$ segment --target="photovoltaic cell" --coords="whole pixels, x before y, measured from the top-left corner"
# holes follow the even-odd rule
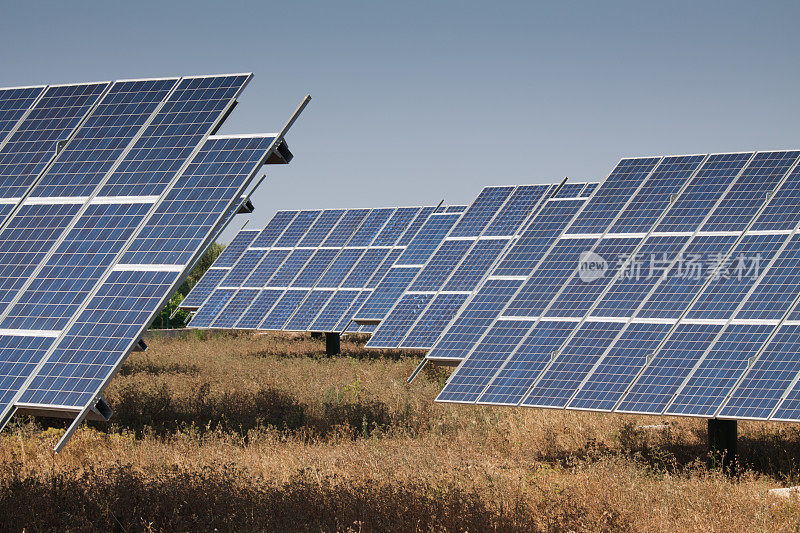
[[[744,378],[720,412],[721,417],[766,419],[778,405],[784,393],[800,371],[800,325],[783,325],[777,331],[753,365],[747,371]]]
[[[409,288],[410,291],[438,291],[442,286],[450,275],[472,246],[473,241],[465,240],[447,240],[442,243],[440,248],[433,254]]]
[[[257,247],[272,247],[281,235],[289,226],[298,213],[298,211],[278,211],[262,230],[257,232],[257,237],[251,241],[250,246]],[[239,231],[241,232],[234,238],[226,249],[230,248],[243,231]]]
[[[695,231],[703,221],[719,199],[723,196],[728,187],[752,157],[754,153],[720,154],[710,155],[683,191],[671,205],[657,226],[655,231]]]
[[[431,302],[421,315],[416,323],[399,346],[406,348],[429,349],[438,338],[451,320],[469,296],[468,294],[459,294],[439,293]]]
[[[614,340],[624,325],[616,322],[584,322],[566,344],[558,352],[553,362],[541,376],[523,401],[521,405],[563,408],[591,369]]]
[[[241,316],[235,325],[236,328],[245,329],[257,329],[259,325],[269,313],[274,305],[283,294],[285,292],[280,289],[264,289],[257,296],[246,311]]]
[[[633,323],[628,326],[590,374],[573,399],[568,403],[568,408],[590,410],[611,411],[625,392],[632,381],[673,326],[669,324],[659,323]]]
[[[530,328],[531,323],[526,321],[508,320],[498,320],[477,345],[469,358],[465,359],[456,373],[452,374],[445,386],[438,396],[436,401],[475,402],[494,374],[522,340]]]
[[[465,357],[468,351],[477,341],[499,314],[510,298],[522,284],[521,280],[498,279],[494,280],[490,279],[478,290],[463,310],[427,355],[428,358],[457,359]]]
[[[214,262],[213,268],[229,268],[234,266],[239,259],[253,242],[260,233],[256,230],[242,230],[237,234],[225,248],[219,256]]]
[[[772,192],[797,158],[800,152],[761,152],[757,153],[730,190],[725,195],[702,227],[702,231],[743,231],[766,200],[766,194]]]
[[[665,414],[687,415],[713,417],[737,381],[747,368],[749,360],[757,354],[774,330],[776,326],[760,324],[731,324],[725,329],[667,409]]]
[[[623,159],[612,172],[593,195],[581,213],[570,226],[569,233],[574,234],[590,234],[603,232],[631,196],[659,162],[659,158],[639,158],[637,159]]]
[[[419,316],[433,298],[432,294],[413,294],[406,294],[399,299],[395,308],[368,342],[369,348],[397,347],[406,335]]]
[[[681,156],[665,157],[629,204],[622,212],[617,220],[610,229],[610,233],[632,233],[647,232],[673,199],[673,195],[677,194],[703,161],[704,156]]]
[[[345,213],[345,210],[323,210],[297,245],[301,247],[316,247],[320,246],[327,236]]]
[[[483,230],[492,220],[494,216],[500,209],[510,194],[514,191],[514,187],[486,187],[481,192],[474,202],[473,202],[453,229],[450,235],[453,237],[462,237],[477,236],[481,234]]]
[[[491,239],[478,241],[455,270],[442,290],[448,291],[473,291],[484,277],[508,244],[506,240]]]
[[[657,414],[662,412],[684,379],[713,341],[723,326],[704,324],[680,324],[670,335],[661,349],[659,350],[618,406],[618,411]]]
[[[262,258],[255,268],[253,268],[249,275],[242,284],[243,287],[262,288],[281,266],[291,252],[286,249],[276,249],[278,250],[260,251]]]
[[[212,327],[219,328],[230,328],[234,326],[237,320],[249,306],[259,293],[259,289],[240,289],[229,301],[213,322]]]
[[[483,232],[483,236],[513,236],[520,228],[536,205],[549,194],[554,186],[548,185],[529,185],[516,187],[506,202]]]

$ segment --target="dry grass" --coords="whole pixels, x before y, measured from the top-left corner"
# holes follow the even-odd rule
[[[800,482],[800,431],[794,426],[740,423],[741,477],[733,480],[705,467],[705,421],[673,418],[669,430],[649,432],[636,427],[659,420],[586,413],[433,404],[445,375],[427,371],[411,386],[404,381],[419,360],[406,354],[366,352],[358,342],[343,341],[343,351],[355,357],[324,358],[324,341],[301,336],[216,336],[150,340],[150,351],[133,355],[106,395],[117,412],[112,425],[92,424],[78,432],[60,456],[50,451],[64,427],[56,422],[47,428],[30,420],[15,421],[0,437],[0,530],[222,530],[583,531],[799,531],[800,507],[796,501],[775,500],[766,493],[769,488]]]

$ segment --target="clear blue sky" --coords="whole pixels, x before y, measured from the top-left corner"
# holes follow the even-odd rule
[[[278,209],[407,205],[469,202],[484,185],[550,182],[566,176],[580,180],[602,179],[622,156],[800,147],[800,2],[700,2],[418,2],[197,2],[4,2],[0,10],[0,54],[2,58],[2,86],[174,75],[252,71],[256,75],[224,129],[224,134],[277,131],[307,91],[315,98],[287,138],[296,159],[287,167],[274,167],[254,199],[257,210],[250,224],[260,226]]]

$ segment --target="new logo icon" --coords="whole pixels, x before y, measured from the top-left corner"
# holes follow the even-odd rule
[[[588,283],[604,277],[608,267],[606,260],[602,256],[590,251],[583,251],[579,258],[578,273],[580,278],[583,282]]]

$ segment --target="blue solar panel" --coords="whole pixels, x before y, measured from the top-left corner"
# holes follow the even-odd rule
[[[586,314],[604,290],[617,275],[622,276],[626,259],[634,254],[637,247],[641,242],[642,238],[610,238],[600,240],[590,255],[584,256],[593,261],[604,261],[608,269],[604,275],[596,278],[593,271],[588,268],[581,270],[574,264],[569,266],[568,270],[573,276],[571,280],[563,285],[561,292],[553,301],[544,316],[559,317],[580,317]],[[585,251],[591,249],[587,247]]]
[[[572,218],[584,204],[586,200],[564,200],[548,202],[534,217],[520,237],[511,247],[492,274],[496,276],[528,276],[557,239]]]
[[[686,318],[717,319],[730,319],[738,305],[742,303],[748,293],[786,239],[786,235],[759,235],[747,235],[733,250],[722,266],[721,270],[702,291],[687,313]]]
[[[568,231],[573,234],[592,233],[600,233],[604,231],[628,200],[659,162],[659,158],[641,158],[637,159],[623,159],[601,185],[588,202],[586,206],[571,225]]]
[[[15,126],[29,108],[33,105],[36,100],[44,91],[44,86],[37,86],[33,87],[24,87],[0,89],[0,142],[2,142],[7,135]]]
[[[416,207],[409,207],[407,208],[398,208],[395,211],[377,235],[372,243],[373,246],[389,246],[394,245],[409,228],[413,221],[419,214],[422,208]]]
[[[446,240],[428,261],[409,288],[410,291],[438,291],[442,286],[450,275],[472,246],[474,241],[468,240]]]
[[[8,138],[0,150],[0,175],[3,179],[0,188],[0,198],[19,198],[25,194],[56,153],[57,141],[68,138],[108,87],[107,83],[74,85],[49,87],[44,94],[13,133]]]
[[[184,78],[156,115],[121,163],[99,192],[100,196],[141,196],[161,194],[179,169],[205,135],[213,130],[249,79],[250,75],[233,75],[212,77]]]
[[[765,202],[767,193],[771,193],[789,169],[800,153],[800,152],[763,152],[757,153],[728,192],[724,196],[700,229],[704,231],[743,231],[749,224],[753,217]]]
[[[750,228],[757,231],[780,230],[792,230],[800,218],[800,166],[798,164],[774,194],[770,195],[768,202],[761,213]]]
[[[431,216],[397,261],[397,265],[424,265],[428,259],[437,249],[442,241],[461,216],[457,214],[436,214]]]
[[[617,409],[624,412],[634,412],[654,414],[660,414],[666,407],[673,395],[694,366],[709,347],[722,329],[722,325],[696,324],[679,324],[633,385],[631,389],[623,398]]]
[[[335,258],[338,252],[336,249],[318,249],[308,261],[305,266],[291,283],[292,287],[313,287],[321,276]]]
[[[160,306],[177,279],[178,272],[151,272],[121,271],[112,273],[83,311],[20,398],[20,403],[45,404],[81,407],[88,405],[96,398],[103,385],[118,366],[120,362]]]
[[[625,325],[617,322],[584,322],[565,345],[559,350],[552,363],[543,373],[522,402],[521,405],[564,408],[584,378],[615,339]]]
[[[486,187],[481,192],[474,202],[473,202],[453,229],[451,233],[451,237],[467,237],[480,235],[503,205],[510,194],[514,191],[514,187]]]
[[[494,374],[526,335],[532,322],[512,320],[498,320],[477,345],[469,358],[465,359],[456,373],[452,374],[446,385],[437,397],[437,401],[469,403],[474,402],[479,396]]]
[[[580,182],[574,183],[567,183],[563,184],[553,196],[555,198],[576,198],[580,196],[582,192],[585,188],[587,184]]]
[[[401,296],[408,288],[418,273],[420,269],[419,267],[397,267],[391,269],[386,275],[379,285],[372,293],[369,298],[353,318],[357,321],[365,321],[382,320]]]
[[[347,243],[347,247],[353,247],[368,246],[373,243],[376,237],[393,214],[396,209],[386,208],[372,209],[369,213]],[[405,218],[410,224],[410,218]]]
[[[521,280],[498,279],[498,280],[489,279],[475,294],[453,323],[446,331],[428,354],[427,358],[464,358],[477,341],[501,311],[522,284]]]
[[[229,207],[238,199],[245,184],[262,165],[275,138],[269,137],[214,138],[210,136],[160,203],[121,259],[122,263],[139,264],[188,264],[196,252],[206,240],[209,234],[222,220]]]
[[[706,156],[696,155],[694,156],[681,156],[665,157],[639,191],[632,199],[630,203],[621,213],[618,219],[609,230],[613,233],[628,233],[647,232],[658,219],[662,212],[669,206],[674,194],[678,193],[702,162]]]
[[[23,205],[0,232],[0,304],[9,304],[39,263],[45,258],[46,254],[56,240],[68,226],[81,205],[58,203],[60,204]]]
[[[0,410],[5,410],[13,401],[15,396],[23,385],[26,378],[30,376],[37,364],[43,359],[55,340],[51,337],[37,337],[10,335],[0,335]]]
[[[180,306],[184,308],[194,309],[199,307],[211,294],[217,287],[219,283],[228,273],[227,269],[210,268],[203,276],[199,282],[194,286],[186,298],[183,299]]]
[[[688,241],[689,237],[674,236],[658,237],[650,236],[630,260],[628,265],[618,278],[613,281],[605,294],[589,315],[599,317],[631,317],[653,287],[659,280],[662,273],[675,259]]]
[[[315,320],[308,329],[315,332],[331,332],[336,331],[336,327],[359,294],[358,290],[338,290],[331,298],[325,306],[324,306]]]
[[[51,256],[25,286],[0,323],[5,328],[56,330],[62,329],[76,311],[131,237],[151,206],[147,204],[100,204],[89,206]]]
[[[260,291],[257,289],[240,289],[228,302],[214,321],[211,327],[218,328],[229,328],[233,327],[239,318],[258,295]]]
[[[521,400],[542,371],[555,355],[557,350],[576,326],[576,322],[562,322],[542,321],[536,324],[525,339],[508,359],[502,368],[490,382],[479,399],[478,403],[494,403],[510,405],[515,405]]]
[[[620,399],[653,352],[672,328],[672,324],[654,323],[632,323],[624,331],[589,376],[567,407],[575,409],[611,411]]]
[[[767,419],[778,404],[800,370],[800,325],[784,325],[779,328],[756,361],[749,369],[742,380],[720,412],[720,417]]]
[[[368,209],[354,209],[347,212],[340,222],[334,229],[322,245],[328,247],[341,247],[348,243],[369,213]]]
[[[375,289],[386,277],[392,268],[397,262],[397,260],[402,253],[402,249],[392,249],[385,257],[377,269],[375,269],[364,286],[366,288]],[[348,287],[352,285],[344,285]]]
[[[399,346],[413,324],[433,298],[433,294],[410,294],[401,297],[390,315],[385,319],[367,344],[368,348],[393,348]]]
[[[65,147],[49,170],[36,185],[33,196],[44,197],[85,196],[92,193],[138,133],[178,80],[174,79],[121,82],[115,83],[73,138]]]
[[[586,198],[590,197],[599,186],[600,184],[597,182],[590,183],[586,183],[585,186],[580,195],[580,197]]]
[[[214,262],[214,268],[229,268],[234,266],[239,259],[259,234],[259,230],[242,230],[232,239],[230,243],[217,258]]]
[[[479,240],[469,252],[444,286],[443,291],[474,291],[491,267],[508,245],[508,241],[496,239]]]
[[[282,328],[287,331],[303,331],[309,328],[312,322],[320,311],[334,294],[334,290],[312,290],[305,299],[298,307],[287,323]]]
[[[273,246],[278,239],[289,226],[297,215],[299,211],[278,211],[262,230],[258,234],[256,238],[251,242],[250,246],[257,247],[268,247]],[[236,239],[235,237],[229,248]],[[237,237],[243,233],[240,232]]]
[[[214,290],[212,294],[205,303],[192,318],[188,325],[191,327],[205,328],[209,328],[217,316],[235,294],[238,290],[221,288]]]
[[[286,290],[260,324],[258,329],[265,330],[281,330],[291,316],[310,291],[307,289],[292,289]]]
[[[398,246],[407,246],[417,234],[436,209],[432,207],[423,207],[417,211],[416,216],[410,224],[408,224],[406,231],[401,235],[396,244]],[[374,245],[378,245],[377,241]]]
[[[275,247],[293,247],[297,245],[315,221],[320,215],[322,211],[300,211],[292,221],[287,228],[274,244]]]
[[[800,285],[800,235],[794,235],[789,238],[787,245],[777,256],[758,282],[754,290],[748,297],[735,317],[742,319],[779,319],[788,311],[798,293],[798,285]]]
[[[363,288],[384,262],[391,251],[385,248],[378,248],[376,249],[370,249],[366,250],[355,266],[342,283],[341,286],[348,288]],[[400,250],[393,251],[395,258],[400,255]],[[387,267],[387,271],[395,261],[391,259],[391,263]]]
[[[550,185],[529,185],[516,187],[502,208],[483,232],[482,236],[512,236],[516,234],[536,206],[549,195],[554,186]]]
[[[745,166],[753,155],[752,153],[735,153],[733,154],[714,154],[709,156],[683,191],[672,204],[656,228],[656,231],[695,231],[706,217],[715,204],[723,195],[731,183]]]
[[[259,325],[269,313],[274,305],[285,292],[281,289],[263,289],[254,300],[249,307],[241,316],[235,325],[236,328],[245,329],[258,329]]]
[[[319,247],[345,213],[345,210],[323,210],[297,245],[301,247]]]
[[[361,248],[347,248],[342,250],[324,274],[319,280],[317,284],[318,287],[335,288],[339,286],[351,272],[356,264],[368,250]],[[377,269],[377,264],[373,266]]]
[[[575,272],[582,254],[591,249],[597,239],[593,238],[585,239],[563,239],[556,243],[551,253],[544,258],[539,266],[504,312],[504,316],[537,316],[542,312],[561,286]]]
[[[712,276],[717,265],[722,262],[737,239],[735,236],[719,235],[697,237],[688,245],[683,253],[673,264],[650,296],[644,303],[636,316],[648,318],[679,318],[695,295]]]
[[[285,260],[281,266],[267,283],[266,287],[287,287],[297,275],[309,259],[314,253],[314,249],[294,249],[291,253]]]
[[[775,326],[759,324],[732,324],[725,329],[714,344],[667,409],[666,414],[688,415],[713,417],[735,384],[747,368],[748,361],[755,356],[775,329]]]
[[[404,348],[429,349],[436,341],[468,297],[468,294],[456,294],[440,293],[433,299],[400,345]]]
[[[368,297],[369,297],[372,291],[360,291],[358,295],[353,301],[349,309],[344,314],[339,321],[333,331],[342,332],[350,325],[353,317],[361,308]]]
[[[262,258],[255,268],[253,268],[241,286],[248,287],[259,288],[264,286],[280,267],[291,252],[286,249],[277,249],[279,250],[260,251]]]
[[[254,269],[264,257],[266,253],[264,250],[247,250],[236,263],[236,265],[228,271],[228,273],[219,285],[225,287],[237,287],[242,286],[245,280],[250,276]]]

